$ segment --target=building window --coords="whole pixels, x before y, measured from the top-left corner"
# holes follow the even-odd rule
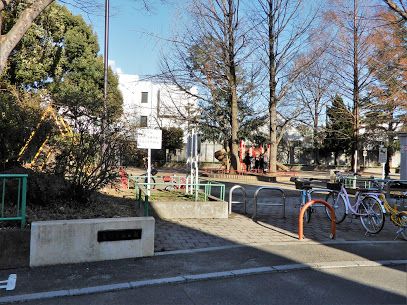
[[[142,92],[141,95],[141,103],[148,103],[148,92]]]
[[[147,116],[141,116],[140,119],[140,127],[147,127]]]

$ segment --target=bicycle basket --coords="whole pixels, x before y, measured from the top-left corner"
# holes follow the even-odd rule
[[[331,190],[340,191],[341,189],[341,183],[333,183],[327,182],[327,188]]]

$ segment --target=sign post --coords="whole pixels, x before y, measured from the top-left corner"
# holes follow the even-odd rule
[[[382,165],[382,179],[386,178],[385,177],[385,164],[387,161],[387,148],[383,146],[380,146],[379,151],[379,163],[383,164]]]
[[[150,188],[151,178],[151,149],[161,149],[162,145],[162,130],[158,129],[152,129],[144,128],[138,130],[137,139],[137,148],[141,148],[148,149],[148,157],[147,180],[147,195],[150,196],[150,192],[151,186]]]
[[[187,180],[186,193],[193,194],[195,188],[195,194],[196,200],[198,197],[198,191],[199,187],[198,186],[199,180],[198,175],[199,171],[198,166],[200,150],[201,145],[200,142],[200,135],[193,130],[192,129],[192,133],[188,136],[187,141],[187,164],[190,164],[190,176],[191,177],[187,176]],[[190,180],[190,186],[188,184]]]

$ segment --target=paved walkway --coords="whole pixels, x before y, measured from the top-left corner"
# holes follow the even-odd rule
[[[288,198],[286,218],[281,218],[282,214],[279,207],[263,207],[259,209],[257,222],[253,221],[249,215],[234,213],[227,219],[190,219],[156,220],[155,251],[165,251],[222,246],[236,244],[259,244],[280,241],[296,241],[298,237],[298,210],[295,206],[296,198]],[[373,241],[394,240],[396,228],[387,218],[384,229],[377,235],[366,234],[359,220],[349,218],[337,226],[337,240],[346,241],[353,241],[358,240]],[[304,234],[306,239],[318,241],[329,241],[330,223],[322,208],[317,208],[316,212],[312,214],[311,222],[304,225]]]
[[[245,185],[248,193],[248,215],[243,214],[243,203],[234,204],[233,209],[234,213],[227,219],[176,219],[166,220],[156,219],[156,226],[155,251],[166,251],[214,247],[237,244],[251,245],[282,241],[287,242],[298,240],[298,216],[299,212],[298,203],[298,192],[295,191],[290,183],[280,184],[260,183],[260,185],[277,186],[288,190],[288,197],[286,203],[286,218],[282,218],[282,208],[259,205],[256,222],[251,219],[253,207],[253,194],[259,185]],[[336,239],[342,241],[379,241],[394,240],[396,228],[387,217],[382,231],[376,235],[367,234],[361,224],[359,219],[352,219],[349,215],[344,222],[338,225]],[[330,222],[325,213],[324,208],[316,208],[310,223],[304,225],[304,233],[305,239],[320,241],[330,241]],[[282,199],[273,194],[266,194],[259,199],[259,203],[282,203]],[[233,201],[244,201],[237,191]],[[228,192],[233,183],[227,183],[226,192],[226,201],[228,197]]]

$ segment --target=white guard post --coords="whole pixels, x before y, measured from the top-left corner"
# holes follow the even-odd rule
[[[2,281],[0,281],[0,289],[4,289],[8,291],[10,291],[14,290],[16,285],[17,275],[15,274],[10,274],[8,278],[8,280]]]
[[[148,149],[148,157],[147,180],[147,195],[149,196],[151,195],[150,191],[151,187],[150,185],[151,181],[151,149],[161,149],[162,145],[162,130],[158,129],[152,129],[144,128],[138,130],[137,139],[137,148]]]
[[[199,153],[198,149],[199,145],[200,137],[193,129],[191,135],[188,136],[187,143],[187,165],[190,164],[190,173],[188,177],[187,175],[187,180],[186,193],[192,194],[195,189],[195,198],[198,199],[198,194],[199,186],[198,188],[199,178],[199,174],[198,176],[199,171],[198,167],[199,157]]]
[[[385,164],[387,161],[387,148],[383,146],[380,146],[379,151],[379,163],[383,164],[382,165],[382,179],[385,179]]]

